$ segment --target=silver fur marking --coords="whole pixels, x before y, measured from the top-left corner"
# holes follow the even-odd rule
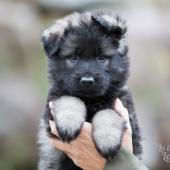
[[[86,108],[83,102],[79,99],[75,97],[69,96],[63,96],[58,99],[54,101],[51,101],[49,104],[51,111],[56,120],[56,123],[58,127],[61,131],[65,131],[69,132],[70,135],[74,135],[75,131],[80,129],[85,120],[86,114]]]
[[[93,124],[93,137],[98,148],[102,151],[107,152],[108,149],[112,149],[118,145],[120,144],[122,135],[124,121],[123,118],[118,115],[114,110],[110,109],[104,109],[106,110],[102,110],[95,114],[95,115],[92,122]]]

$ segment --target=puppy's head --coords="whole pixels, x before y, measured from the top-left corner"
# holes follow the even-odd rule
[[[108,92],[110,88],[114,89],[121,88],[125,84],[128,74],[128,59],[127,54],[126,33],[126,29],[125,22],[119,17],[111,14],[100,12],[85,12],[83,13],[75,13],[67,16],[62,19],[56,21],[56,23],[49,28],[43,32],[42,39],[45,51],[48,57],[49,63],[49,68],[50,78],[52,82],[53,87],[58,89],[62,92],[73,95],[84,96],[101,96]]]

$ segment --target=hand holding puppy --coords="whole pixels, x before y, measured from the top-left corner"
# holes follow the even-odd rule
[[[82,127],[81,132],[77,139],[69,143],[65,143],[55,138],[50,138],[50,141],[53,146],[58,149],[65,152],[73,161],[75,164],[85,170],[94,170],[92,169],[101,170],[104,168],[106,161],[97,151],[93,142],[91,132],[92,134],[92,127],[91,123],[85,122]],[[121,147],[129,151],[129,152],[133,152],[132,147],[132,138],[131,136],[132,132],[129,120],[128,112],[126,108],[125,109],[120,99],[116,99],[115,105],[114,108],[117,113],[122,117],[125,119],[127,128],[124,133],[122,138]],[[53,121],[48,122],[50,123],[51,130],[54,135],[58,136],[58,133],[55,127],[55,125]],[[91,159],[92,160],[94,161],[92,163]]]

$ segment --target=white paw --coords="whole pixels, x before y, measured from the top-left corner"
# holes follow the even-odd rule
[[[66,142],[70,142],[70,141],[75,139],[79,134],[81,130],[82,126],[85,121],[86,113],[86,108],[83,102],[78,98],[70,96],[63,96],[54,101],[49,102],[49,106],[51,110],[52,115],[53,115],[59,137],[64,141]]]
[[[121,141],[123,132],[124,132],[125,127],[125,123],[123,118],[118,115],[114,110],[110,109],[105,109],[105,110],[98,111],[94,117],[92,122],[93,126],[93,138],[96,145],[97,150],[101,153],[101,155],[108,159],[112,159],[118,151],[120,148]]]

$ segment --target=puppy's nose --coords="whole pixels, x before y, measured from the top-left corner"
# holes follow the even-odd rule
[[[80,79],[80,83],[83,85],[93,85],[94,83],[94,78],[92,77],[83,77]]]

